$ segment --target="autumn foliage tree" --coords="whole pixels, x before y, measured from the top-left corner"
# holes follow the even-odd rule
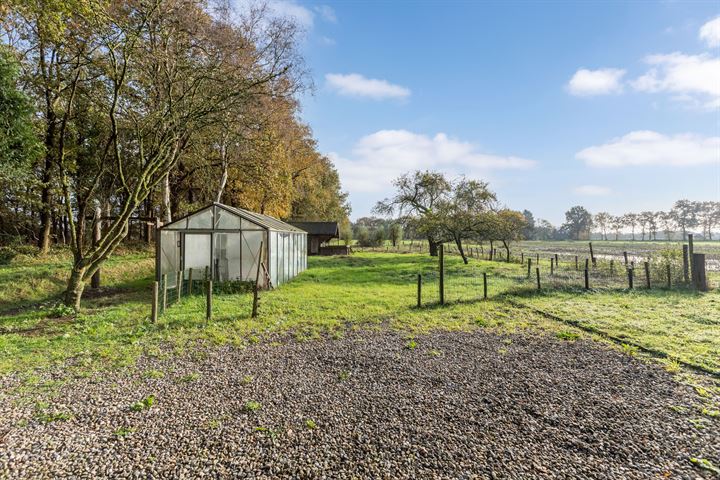
[[[33,166],[38,185],[26,184],[28,200],[18,198],[30,219],[37,219],[37,237],[41,253],[48,250],[53,230],[62,232],[74,254],[64,302],[78,309],[84,286],[127,235],[132,217],[161,215],[166,221],[200,201],[224,201],[286,218],[303,209],[299,186],[319,188],[304,172],[326,181],[337,213],[348,213],[333,167],[317,153],[309,130],[297,121],[294,95],[305,87],[302,59],[297,53],[298,30],[291,20],[270,16],[264,7],[253,7],[239,15],[227,11],[228,4],[212,5],[200,0],[75,0],[68,2],[39,2],[17,0],[4,12],[0,32],[21,63],[21,87],[34,104],[35,120],[43,146],[42,159]],[[101,239],[92,242],[89,233],[98,222],[103,224]],[[308,216],[326,213],[309,207]]]

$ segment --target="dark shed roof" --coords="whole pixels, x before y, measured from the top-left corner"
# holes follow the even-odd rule
[[[339,231],[338,222],[287,222],[292,225],[305,231],[311,235],[328,235],[334,237],[339,236]]]

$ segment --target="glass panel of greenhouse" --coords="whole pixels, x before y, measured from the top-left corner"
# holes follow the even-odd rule
[[[165,274],[168,287],[175,288],[178,272],[183,272],[182,279],[189,279],[192,270],[193,280],[201,280],[207,275],[215,282],[254,282],[257,277],[262,287],[275,287],[291,279],[307,268],[306,235],[305,231],[269,216],[217,203],[214,203],[161,227],[156,246],[156,275],[158,282]]]

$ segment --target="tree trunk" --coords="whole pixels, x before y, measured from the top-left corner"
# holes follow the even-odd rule
[[[71,275],[70,275],[65,293],[65,297],[64,301],[65,305],[72,306],[76,311],[80,311],[80,304],[82,295],[85,285],[83,278],[85,271],[85,267],[78,266],[78,262],[76,262],[71,271]]]
[[[434,241],[432,238],[428,238],[429,248],[429,252],[430,256],[434,257],[438,256],[438,250],[439,242]]]
[[[507,255],[506,260],[507,263],[511,262],[510,261],[510,249],[509,244],[507,241],[503,240],[503,244],[506,250]]]
[[[457,238],[456,237],[455,242],[458,248],[458,250],[463,260],[464,264],[468,264],[468,260],[463,249],[462,243],[461,239]]]
[[[491,239],[490,241],[490,247],[489,260],[492,261],[493,261],[494,257],[494,243]]]
[[[52,200],[50,180],[51,182],[51,174],[52,160],[51,155],[48,150],[45,155],[45,160],[42,175],[41,205],[40,210],[40,221],[41,227],[38,245],[39,252],[42,256],[48,253],[50,246],[50,237],[52,224],[51,205]],[[46,148],[52,148],[52,142],[46,142]],[[51,136],[51,133],[46,134]]]
[[[163,196],[163,207],[164,221],[166,225],[172,222],[172,217],[170,201],[170,183],[169,172],[165,177],[164,181]]]
[[[221,141],[221,155],[222,169],[223,169],[220,182],[215,201],[218,203],[220,203],[225,188],[227,183],[228,177],[228,168],[227,149],[226,144],[227,142],[225,134]]]

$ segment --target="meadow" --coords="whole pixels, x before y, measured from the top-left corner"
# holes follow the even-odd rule
[[[683,363],[720,374],[720,291],[716,289],[701,294],[690,289],[621,290],[544,289],[538,292],[532,283],[523,281],[523,267],[517,264],[473,259],[465,266],[457,255],[446,255],[446,305],[438,306],[437,259],[417,253],[359,252],[347,257],[311,257],[308,270],[281,288],[261,293],[259,317],[251,318],[251,294],[224,294],[215,296],[212,322],[205,322],[205,300],[202,294],[184,298],[153,323],[149,320],[154,261],[150,250],[125,248],[110,260],[102,271],[103,285],[99,290],[87,289],[81,312],[77,316],[59,303],[69,262],[68,252],[56,251],[46,258],[20,254],[0,265],[0,372],[22,371],[66,361],[79,371],[132,365],[140,355],[167,355],[189,351],[197,341],[242,346],[283,335],[302,340],[325,336],[341,336],[349,329],[394,329],[410,336],[435,329],[460,330],[483,328],[505,331],[537,331],[563,338],[592,337],[609,339],[620,348],[652,351],[668,368],[677,369]],[[417,308],[417,274],[423,274],[423,307]],[[482,300],[482,273],[488,277],[488,300]]]

